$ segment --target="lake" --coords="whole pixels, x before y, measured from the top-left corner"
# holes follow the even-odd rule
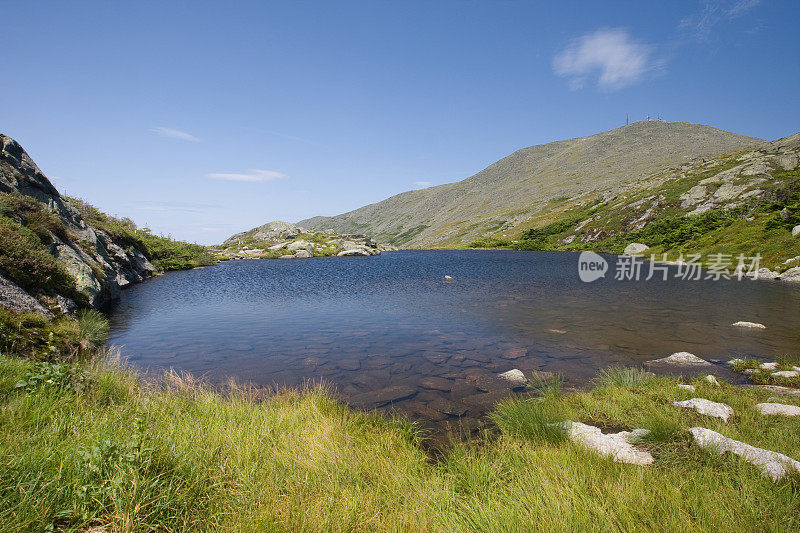
[[[800,286],[771,281],[689,281],[685,280],[615,281],[612,273],[589,284],[578,279],[578,254],[558,252],[468,251],[398,251],[372,257],[229,261],[206,268],[167,274],[127,289],[112,310],[110,343],[123,346],[123,355],[136,367],[150,373],[172,368],[200,375],[217,384],[233,379],[264,386],[298,386],[310,380],[330,383],[344,400],[359,408],[401,411],[437,430],[458,427],[471,431],[496,401],[513,392],[495,374],[512,369],[561,373],[569,386],[586,384],[604,366],[638,364],[684,350],[707,359],[721,361],[750,355],[770,360],[785,354],[800,355]],[[766,330],[741,329],[729,326],[739,320],[765,323]],[[723,364],[714,371],[725,373]]]

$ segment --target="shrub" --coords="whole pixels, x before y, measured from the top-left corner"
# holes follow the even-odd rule
[[[511,245],[510,241],[506,239],[497,238],[493,237],[484,237],[479,239],[475,240],[468,244],[468,248],[491,248],[506,247]]]
[[[24,289],[32,293],[53,292],[72,297],[78,297],[74,279],[70,276],[64,267],[50,254],[48,249],[31,230],[8,218],[0,215],[0,269],[13,281]]]
[[[650,246],[663,246],[667,248],[677,247],[695,240],[715,230],[729,226],[741,218],[743,213],[740,209],[727,210],[715,209],[696,215],[680,216],[682,215],[664,217],[654,221],[643,228],[626,234],[626,239],[631,242],[641,242]]]

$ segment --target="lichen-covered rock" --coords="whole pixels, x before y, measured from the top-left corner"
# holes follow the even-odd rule
[[[789,472],[800,472],[800,463],[786,455],[752,446],[745,443],[728,438],[714,431],[700,427],[692,427],[690,431],[698,445],[705,448],[710,448],[720,453],[730,452],[741,457],[746,461],[754,465],[763,473],[768,476],[774,481],[781,479]]]
[[[603,434],[600,428],[578,422],[566,421],[565,426],[570,440],[595,452],[604,457],[610,458],[617,462],[633,464],[644,466],[652,464],[654,460],[653,456],[648,452],[637,448],[633,443],[649,433],[649,430],[637,429],[609,434]]]
[[[719,418],[726,422],[730,416],[734,414],[733,409],[727,404],[715,402],[702,398],[694,398],[685,401],[673,402],[673,405],[681,407],[693,409],[701,414]]]
[[[53,314],[37,300],[21,288],[11,281],[0,275],[0,306],[4,307],[18,313],[27,312],[37,313],[48,318],[53,318]]]
[[[755,408],[764,415],[800,416],[800,407],[793,405],[777,403],[768,403],[762,403],[756,404]]]
[[[679,366],[709,366],[712,364],[688,352],[677,352],[667,357],[646,362],[649,364],[665,364]]]

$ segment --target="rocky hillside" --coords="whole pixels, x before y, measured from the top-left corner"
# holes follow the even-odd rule
[[[16,311],[32,311],[49,316],[53,312],[70,312],[77,306],[98,307],[119,296],[120,290],[130,284],[139,282],[159,271],[208,264],[211,260],[204,247],[176,242],[138,230],[132,222],[109,217],[83,202],[69,199],[61,195],[18,143],[5,135],[0,134],[0,305]]]
[[[740,150],[760,144],[763,140],[685,122],[643,121],[595,135],[523,148],[471,177],[459,182],[404,193],[335,217],[316,217],[297,223],[302,226],[317,230],[328,228],[340,233],[365,233],[399,247],[448,247],[462,245],[480,237],[497,232],[512,233],[525,225],[554,202],[595,193],[611,194],[670,166],[675,167],[701,156],[711,156]]]
[[[393,246],[379,244],[363,234],[339,234],[329,231],[316,231],[305,229],[283,221],[274,221],[245,232],[234,235],[228,239],[220,246],[213,248],[218,259],[273,258],[308,258],[316,256],[362,256],[379,255],[381,251],[394,250]]]
[[[593,250],[620,254],[630,243],[639,243],[651,248],[644,253],[668,254],[671,261],[683,254],[700,254],[706,260],[712,254],[762,256],[761,266],[771,269],[766,276],[781,274],[783,279],[800,278],[800,133],[777,141],[762,143],[755,148],[712,158],[699,158],[640,180],[619,191],[590,194],[552,202],[548,208],[529,222],[530,226],[512,237],[498,232],[470,243],[474,247],[508,247],[538,250]]]

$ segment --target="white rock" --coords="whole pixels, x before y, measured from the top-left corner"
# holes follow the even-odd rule
[[[449,275],[445,275],[444,278],[444,279],[449,281],[454,279],[453,278],[453,277]]]
[[[714,375],[709,374],[704,378],[705,380],[706,381],[712,385],[716,386],[720,386],[719,382]]]
[[[792,405],[777,403],[760,403],[755,406],[763,415],[777,415],[796,416],[800,415],[800,407]]]
[[[283,243],[281,243],[268,247],[269,250],[273,250],[273,251],[282,249],[287,247],[289,243],[285,242]]]
[[[677,386],[678,388],[692,392],[693,392],[697,389],[692,385],[686,384],[678,384]]]
[[[654,460],[652,455],[635,447],[632,442],[647,434],[649,430],[639,429],[611,434],[603,434],[600,428],[578,422],[569,421],[565,424],[568,428],[568,436],[572,441],[593,451],[604,457],[612,458],[616,462],[644,465],[652,464]]]
[[[657,364],[671,364],[681,366],[693,366],[710,365],[712,364],[688,352],[677,352],[667,357],[655,360],[648,361],[648,363]]]
[[[738,327],[758,329],[767,329],[763,324],[753,322],[743,321],[739,321],[732,324],[732,326]]]
[[[315,253],[314,252],[314,247],[313,243],[301,239],[291,243],[287,246],[287,250],[292,251],[297,251],[302,250],[306,251],[311,254]]]
[[[342,257],[351,257],[368,256],[373,255],[364,249],[348,249],[350,250],[345,250],[338,253],[337,256]]]
[[[768,391],[777,394],[788,396],[800,397],[800,390],[788,387],[773,385],[752,385],[747,388],[753,388]]]
[[[797,225],[793,227],[792,232],[792,236],[794,237],[800,235],[800,225]]]
[[[785,281],[800,282],[800,267],[792,267],[785,271],[780,274],[779,279]]]
[[[650,248],[648,246],[641,243],[632,243],[627,245],[623,252],[623,255],[640,255]]]
[[[754,465],[763,473],[775,481],[779,480],[791,470],[800,472],[800,463],[785,455],[772,451],[759,448],[731,439],[711,430],[700,427],[692,427],[690,431],[698,445],[715,449],[719,453],[730,452],[741,457],[746,461]]]
[[[761,363],[760,365],[760,369],[765,370],[776,370],[779,364],[776,362],[767,362],[765,363]]]
[[[785,371],[781,371],[771,373],[772,376],[789,378],[798,377],[800,374],[800,372],[796,370],[789,370]]]
[[[690,408],[696,410],[698,413],[723,419],[723,421],[727,422],[727,420],[734,412],[732,408],[726,404],[715,402],[702,398],[693,398],[689,400],[677,402],[673,402],[673,405],[681,407]]]
[[[525,384],[527,381],[524,374],[521,370],[517,369],[513,369],[503,373],[497,375],[499,377],[508,381],[512,383],[519,384]]]
[[[748,276],[753,279],[757,279],[772,280],[778,277],[779,275],[778,273],[767,268],[762,267],[756,271],[749,274]]]
[[[735,358],[728,361],[727,364],[731,366],[737,363],[742,362],[743,362],[743,359],[739,358]]]

